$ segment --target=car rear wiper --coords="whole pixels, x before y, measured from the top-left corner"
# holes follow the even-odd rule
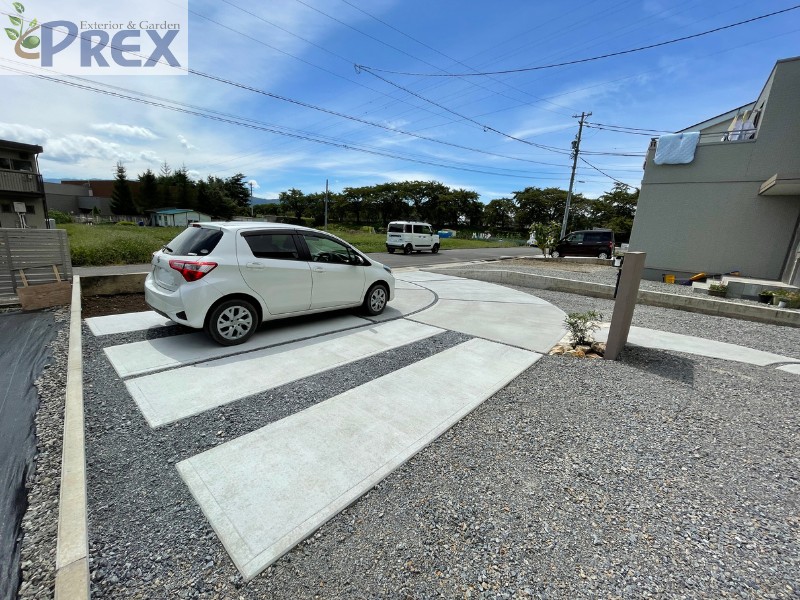
[[[165,244],[162,248],[162,251],[166,251],[170,253],[174,253],[173,249],[166,245]]]

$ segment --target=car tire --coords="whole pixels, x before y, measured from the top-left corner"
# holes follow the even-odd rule
[[[382,313],[384,310],[388,301],[389,295],[388,288],[383,284],[379,283],[374,285],[368,290],[363,303],[363,309],[369,316],[376,316]]]
[[[601,252],[598,254],[598,258],[601,259],[607,259],[609,258],[607,253],[605,252]]]
[[[432,253],[435,254],[437,254],[438,253],[440,248],[439,244],[435,244],[432,249]]]
[[[549,255],[553,258],[558,258],[561,256],[559,252],[558,251],[554,251]]]
[[[387,248],[388,253],[393,254],[394,254],[395,250],[395,248]]]
[[[233,299],[221,303],[214,308],[208,316],[204,329],[207,335],[218,344],[225,346],[232,346],[244,343],[253,335],[259,324],[258,312],[250,301],[242,299]]]
[[[411,254],[411,253],[413,249],[411,245],[412,244],[407,244],[403,249],[403,253],[406,255]]]

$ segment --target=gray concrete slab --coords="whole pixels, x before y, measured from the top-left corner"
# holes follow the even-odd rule
[[[276,347],[261,350],[126,380],[126,387],[151,427],[155,428],[278,386],[438,334],[441,330],[405,320],[397,320],[349,332],[337,333]]]
[[[563,326],[564,312],[549,304],[533,304],[455,300],[441,300],[429,309],[411,316],[411,320],[538,352],[546,353],[562,338],[566,331]]]
[[[370,321],[350,315],[343,315],[302,323],[291,322],[287,324],[277,321],[267,327],[262,328],[243,344],[231,347],[220,346],[202,332],[106,347],[104,351],[119,376],[124,378],[178,366],[242,353],[364,326],[371,325]]]
[[[482,340],[472,340],[349,391],[261,429],[179,463],[178,470],[242,575],[248,581],[342,510],[539,359],[537,354]]]
[[[794,374],[800,375],[800,364],[793,364],[789,365],[784,365],[777,368],[780,370],[785,371]]]
[[[632,326],[628,336],[628,343],[634,345],[656,349],[667,350],[744,363],[761,366],[783,363],[800,363],[798,360],[780,355],[752,349],[733,344],[700,338],[692,336]],[[606,341],[608,333],[607,325],[596,333],[595,338],[599,341]]]
[[[130,313],[93,317],[85,319],[86,324],[95,336],[109,335],[146,330],[152,328],[162,327],[175,324],[170,320],[153,311],[142,311],[144,312]]]

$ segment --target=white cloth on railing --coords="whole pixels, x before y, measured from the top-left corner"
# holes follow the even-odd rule
[[[686,132],[688,133],[670,134],[665,134],[659,137],[654,160],[655,164],[686,164],[691,163],[694,159],[695,152],[700,136],[700,132]]]

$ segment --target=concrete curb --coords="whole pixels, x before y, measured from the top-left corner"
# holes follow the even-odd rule
[[[89,584],[87,515],[86,471],[84,439],[82,347],[81,316],[81,286],[80,277],[74,276],[70,317],[68,363],[65,408],[56,561],[55,600],[88,600],[90,596]]]
[[[645,290],[640,290],[637,301],[641,304],[770,324],[793,327],[800,327],[800,311],[791,311],[765,306],[758,306],[708,298],[670,294]],[[453,268],[426,268],[427,271],[458,276],[501,284],[565,292],[613,300],[614,286],[507,270],[472,269],[463,267]]]

